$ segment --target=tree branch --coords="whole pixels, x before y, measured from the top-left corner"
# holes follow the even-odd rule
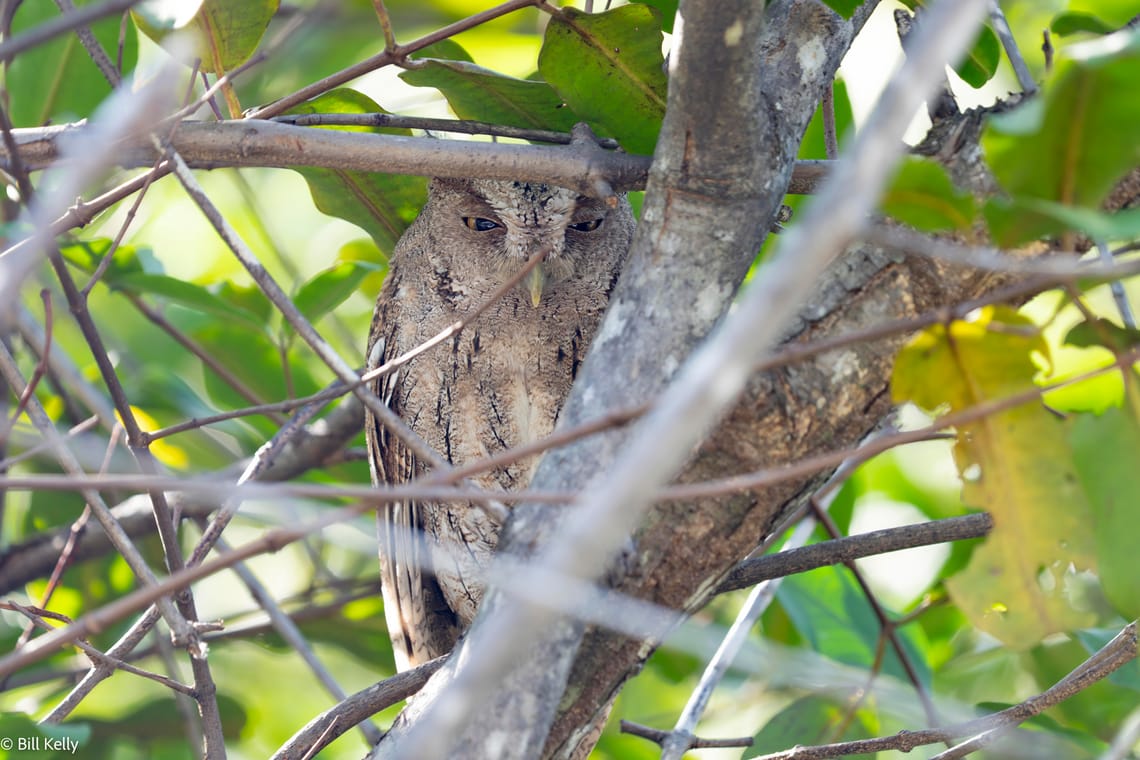
[[[589,193],[598,179],[607,182],[618,192],[643,188],[652,158],[605,150],[597,145],[578,143],[567,146],[543,146],[465,141],[339,131],[265,121],[245,120],[217,122],[182,122],[171,138],[170,145],[191,168],[254,167],[321,167],[360,171],[461,178],[470,177],[548,182]],[[60,139],[87,132],[87,127],[67,125],[12,130],[22,162],[29,169],[45,169],[61,159]],[[120,140],[115,146],[120,164],[127,167],[151,167],[160,156],[145,136]],[[798,161],[789,192],[811,192],[824,175],[830,162],[822,161]],[[9,166],[12,159],[7,148],[0,144],[0,165]]]

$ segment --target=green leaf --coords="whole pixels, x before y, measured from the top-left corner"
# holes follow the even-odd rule
[[[413,60],[436,59],[474,63],[473,59],[464,47],[451,38],[446,38],[420,49],[408,56]]]
[[[995,33],[988,26],[982,26],[977,37],[964,58],[953,67],[955,71],[961,79],[974,88],[980,88],[993,78],[998,68],[1002,52],[1000,42]]]
[[[1114,57],[1083,61],[1063,60],[1040,94],[1040,119],[1027,120],[1022,116],[997,116],[990,120],[982,139],[987,160],[1002,187],[1015,198],[1026,197],[1097,209],[1117,181],[1140,162],[1140,144],[1135,129],[1125,126],[1140,123],[1140,99],[1120,95],[1133,90],[1140,65],[1140,50]]]
[[[515,79],[463,61],[427,60],[416,68],[402,72],[399,77],[412,86],[436,88],[444,95],[452,109],[459,118],[518,127],[568,132],[579,119],[571,110],[565,107],[560,96],[545,82]]]
[[[88,55],[74,33],[69,33],[22,52],[11,61],[5,76],[5,86],[10,107],[9,117],[15,127],[40,126],[47,123],[60,123],[90,117],[98,106],[111,92],[111,86]],[[19,5],[12,22],[11,36],[15,36],[60,15],[53,2],[25,2]],[[116,15],[94,22],[90,28],[113,63],[117,59],[119,47],[120,21]],[[137,36],[133,27],[127,24],[123,44],[122,73],[134,70],[137,58]]]
[[[1067,11],[1058,14],[1050,24],[1051,31],[1060,36],[1066,36],[1078,33],[1085,32],[1096,34],[1107,34],[1113,32],[1115,28],[1096,16],[1089,13]]]
[[[196,0],[190,5],[172,0],[150,0],[132,12],[138,26],[152,39],[159,43],[173,31],[189,31],[194,41],[194,56],[200,60],[202,71],[221,74],[243,63],[254,53],[279,5],[279,0]],[[196,6],[196,10],[191,15],[190,10]]]
[[[263,326],[268,322],[275,309],[259,287],[255,285],[241,286],[226,280],[216,286],[216,294],[219,299],[255,316],[259,324]]]
[[[1124,27],[1136,14],[1138,9],[1135,0],[1069,0],[1062,5],[1065,9],[1055,17],[1050,26],[1055,33],[1062,35],[1084,32],[1101,35],[1111,33]]]
[[[587,14],[568,7],[552,17],[548,25],[539,59],[539,70],[573,111],[601,133],[612,135],[630,152],[644,154],[653,153],[665,109],[667,82],[663,67],[661,23],[658,12],[644,5],[630,4],[599,14]]]
[[[193,21],[205,0],[144,0],[132,8],[132,14],[146,33],[154,39],[151,33],[167,33],[183,28]]]
[[[1093,239],[1102,241],[1129,240],[1140,236],[1140,207],[1111,213],[1093,209],[1068,206],[1048,201],[1028,199],[1021,204],[1023,209],[1054,220],[1063,228],[1084,233]]]
[[[255,332],[238,323],[222,323],[214,320],[193,330],[191,334],[215,357],[219,357],[228,369],[260,398],[267,401],[276,401],[300,395],[308,395],[320,389],[314,380],[305,362],[287,362],[279,349],[264,332]],[[212,402],[222,409],[238,408],[249,403],[212,372],[205,368],[203,372],[206,389]],[[292,393],[286,379],[287,372],[292,382]]]
[[[837,141],[842,148],[846,138],[853,135],[854,119],[846,84],[842,79],[836,79],[833,86],[835,123]],[[827,159],[821,103],[816,109],[808,125],[798,151],[797,159]]]
[[[1011,199],[997,197],[987,199],[982,208],[982,213],[991,237],[999,247],[1012,248],[1032,240],[1037,240],[1050,236],[1059,236],[1064,230],[1064,226],[1054,217],[1035,209],[1031,204],[1032,199],[1017,198]]]
[[[1133,328],[1122,327],[1102,318],[1096,318],[1091,320],[1084,320],[1077,324],[1069,330],[1063,339],[1063,343],[1080,347],[1103,346],[1115,352],[1127,351],[1140,344],[1140,330]]]
[[[88,241],[80,241],[60,247],[60,252],[65,260],[90,274],[94,273],[110,249],[113,241],[104,237]],[[131,246],[119,245],[101,278],[104,283],[112,285],[125,276],[144,272],[145,268],[138,249]]]
[[[872,738],[878,731],[878,723],[868,710],[858,710],[852,715],[851,705],[823,696],[811,695],[797,699],[770,719],[761,731],[754,736],[754,743],[742,755],[743,760],[784,751],[798,745],[807,746]]]
[[[876,663],[881,627],[864,595],[844,569],[823,568],[784,579],[777,593],[777,598],[800,634],[814,650],[836,661],[857,667],[870,668]],[[929,684],[931,675],[922,652],[921,632],[913,627],[899,632],[908,656],[917,669],[922,682]],[[894,651],[884,655],[882,670],[905,681],[906,672]]]
[[[943,167],[932,160],[909,156],[902,164],[890,188],[884,195],[881,208],[887,216],[924,231],[933,232],[952,230],[965,231],[972,227],[976,210],[973,196],[956,188]]]
[[[850,19],[854,13],[862,4],[862,0],[823,0],[824,4],[829,7],[845,19]]]
[[[679,0],[640,0],[642,4],[656,8],[660,15],[663,30],[668,33],[672,34],[674,22],[679,5]]]
[[[1028,649],[1052,633],[1075,630],[1092,624],[1094,617],[1075,592],[1082,583],[1082,572],[1096,566],[1088,505],[1073,469],[1073,455],[1066,438],[1066,424],[1036,400],[996,412],[959,426],[953,456],[964,483],[963,499],[968,505],[988,510],[996,523],[989,537],[974,552],[967,567],[946,582],[951,595],[974,624],[1016,650]],[[1009,309],[987,307],[972,321],[939,325],[923,331],[898,354],[892,381],[892,395],[896,402],[910,401],[929,411],[948,406],[951,411],[962,411],[1033,388],[1037,368],[1031,355],[1048,356],[1046,344],[1034,324]]]
[[[1135,528],[1140,518],[1140,504],[1135,497],[1140,491],[1140,476],[1136,464],[1136,452],[1140,450],[1140,389],[1135,376],[1129,373],[1123,407],[1110,409],[1100,416],[1080,415],[1070,432],[1076,469],[1091,504],[1099,575],[1104,593],[1118,613],[1127,619],[1140,618],[1140,584],[1136,584]]]
[[[131,273],[116,277],[113,286],[117,289],[160,296],[168,300],[196,311],[211,314],[229,319],[236,318],[244,320],[255,326],[262,324],[259,315],[238,307],[232,303],[219,297],[200,285],[165,275],[142,273]]]
[[[1107,212],[1095,209],[1072,206],[1040,199],[1020,197],[1013,199],[994,198],[987,200],[983,208],[983,215],[993,238],[1001,247],[1012,247],[1049,236],[1057,237],[1067,231],[1078,232],[1098,241],[1130,240],[1140,235],[1140,209]]]
[[[294,303],[306,318],[314,322],[335,308],[357,290],[362,280],[371,272],[376,271],[377,267],[360,262],[342,262],[317,274],[299,288],[294,298]]]
[[[379,249],[389,254],[406,228],[416,216],[426,199],[426,182],[423,178],[365,172],[306,167],[296,167],[296,171],[304,177],[309,186],[315,205],[324,213],[344,219],[361,227],[374,239]],[[294,114],[325,113],[386,113],[377,104],[365,95],[350,89],[337,89],[306,102],[287,112]],[[320,128],[407,135],[409,131],[366,127],[330,126]]]

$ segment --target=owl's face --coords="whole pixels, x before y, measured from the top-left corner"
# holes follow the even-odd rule
[[[599,246],[605,247],[611,235],[606,223],[611,210],[602,202],[566,189],[537,183],[485,180],[438,180],[433,180],[430,197],[435,224],[444,226],[451,240],[461,241],[461,246],[452,255],[478,262],[483,270],[501,283],[517,274],[530,258],[540,252],[545,252],[541,263],[533,268],[521,285],[533,305],[538,307],[544,294],[561,282],[579,275]]]

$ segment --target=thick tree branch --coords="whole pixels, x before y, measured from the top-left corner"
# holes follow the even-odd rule
[[[683,44],[671,55],[670,98],[638,233],[606,319],[561,418],[569,426],[603,410],[623,408],[659,392],[691,350],[719,318],[749,266],[783,195],[802,133],[856,28],[814,2],[777,2],[764,11],[753,3],[688,3],[683,9]],[[541,751],[548,726],[559,704],[584,625],[560,619],[524,659],[520,655],[538,620],[547,625],[551,616],[492,593],[458,655],[440,672],[379,749],[385,755],[443,756],[452,742],[459,756],[481,757],[502,752],[482,742],[506,735],[509,757],[534,757]],[[529,506],[516,508],[505,534],[502,551],[528,554],[554,536],[558,572],[590,575],[636,517],[635,500],[616,509],[590,510],[588,522],[579,514],[562,521],[559,514]],[[591,481],[615,459],[627,436],[614,432],[547,454],[533,482],[539,488],[564,488]],[[620,679],[628,661],[590,688],[590,697],[568,704],[580,711],[568,719],[547,750],[563,757],[571,753]],[[640,547],[618,575],[647,577],[661,547]],[[422,728],[409,745],[393,742],[409,726]],[[613,504],[595,490],[583,504]],[[662,517],[680,508],[670,504],[654,511]],[[460,726],[472,715],[471,731],[457,735]],[[737,557],[717,554],[718,562],[732,564]],[[521,662],[508,677],[502,666]],[[688,573],[685,583],[702,583]],[[668,572],[657,578],[669,585]]]
[[[545,146],[448,140],[348,132],[263,121],[245,120],[218,122],[183,122],[171,138],[170,145],[191,168],[254,167],[322,167],[348,170],[445,177],[474,177],[550,182],[590,193],[598,179],[606,182],[619,192],[644,187],[652,158],[606,150],[596,145]],[[61,159],[60,139],[87,132],[85,127],[68,125],[12,130],[22,162],[27,169],[44,169]],[[151,167],[160,156],[145,135],[116,143],[120,165],[131,167]],[[829,162],[821,161],[798,161],[788,192],[810,192],[825,174]],[[8,150],[0,144],[0,165],[7,167],[11,160]]]

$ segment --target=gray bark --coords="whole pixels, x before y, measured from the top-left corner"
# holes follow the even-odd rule
[[[607,411],[631,406],[659,393],[692,350],[720,318],[749,267],[783,198],[802,134],[849,44],[874,2],[849,23],[812,0],[769,3],[766,13],[755,2],[688,2],[684,7],[683,43],[671,69],[668,113],[658,144],[639,231],[603,327],[564,410],[562,425],[572,425]],[[624,649],[614,669],[601,670],[590,646],[574,664],[586,626],[563,618],[548,627],[529,652],[513,652],[517,665],[492,694],[482,692],[478,674],[492,671],[493,664],[481,659],[479,643],[510,610],[512,601],[494,592],[486,601],[467,640],[406,711],[376,756],[535,757],[543,753],[569,757],[623,680],[637,669],[639,642],[595,640],[605,650]],[[744,504],[715,516],[715,503],[695,508],[664,504],[653,510],[636,537],[638,553],[610,578],[623,590],[635,590],[677,608],[687,608],[702,600],[722,573],[758,542],[771,519],[750,520],[746,529],[738,523],[747,511]],[[616,430],[547,454],[532,484],[538,488],[578,488],[594,479],[614,458],[627,436]],[[562,526],[561,511],[530,505],[515,508],[500,549],[526,558],[555,537]],[[671,575],[673,559],[665,548],[683,543],[698,522],[710,533],[727,529],[740,534],[718,544],[682,577]],[[477,704],[462,734],[452,735],[450,719]],[[718,472],[734,471],[743,452],[734,451],[716,467]],[[585,667],[602,680],[588,684],[576,674]],[[750,448],[753,462],[768,461],[763,451]],[[571,689],[565,688],[571,667],[576,669]]]

